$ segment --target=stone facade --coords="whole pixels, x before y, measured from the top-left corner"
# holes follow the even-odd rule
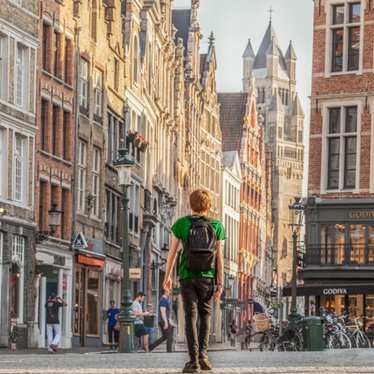
[[[291,41],[285,56],[281,50],[271,20],[257,53],[254,53],[250,39],[243,55],[243,89],[245,93],[249,89],[252,75],[256,78],[257,100],[257,107],[264,119],[265,137],[265,144],[269,146],[272,166],[272,198],[274,233],[273,247],[277,257],[278,279],[279,286],[283,286],[291,280],[292,253],[290,219],[288,206],[293,203],[295,196],[300,196],[302,191],[304,160],[303,129],[304,114],[296,90],[296,55]]]
[[[0,156],[0,282],[0,346],[9,345],[11,322],[18,334],[17,343],[18,348],[33,346],[34,317],[34,286],[37,276],[34,270],[35,252],[35,236],[36,232],[35,217],[34,177],[36,125],[35,121],[36,105],[36,88],[39,2],[28,0],[11,1],[4,0],[0,2]]]

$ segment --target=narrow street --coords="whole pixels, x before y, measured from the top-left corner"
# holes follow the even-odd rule
[[[0,354],[0,374],[7,374],[15,373],[20,374],[66,374],[70,373],[91,374],[95,373],[106,374],[169,373],[179,373],[187,357],[185,353],[174,353],[170,354],[162,353],[140,354],[103,354],[99,352],[80,354],[58,354],[54,355],[38,354]],[[336,351],[288,353],[278,352],[247,352],[219,351],[211,352],[210,356],[215,368],[213,373],[240,373],[273,374],[277,373],[291,374],[312,373],[316,374],[335,373],[374,374],[374,359],[373,350],[342,350]]]

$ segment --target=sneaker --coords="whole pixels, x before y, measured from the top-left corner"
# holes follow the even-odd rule
[[[53,344],[51,344],[50,347],[53,351],[54,352],[56,353],[58,348],[57,345]]]
[[[200,367],[199,363],[194,361],[191,361],[186,363],[184,368],[182,372],[185,373],[199,373],[200,371]]]

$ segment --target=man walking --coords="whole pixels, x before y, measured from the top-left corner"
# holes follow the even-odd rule
[[[169,296],[171,291],[165,289],[159,303],[159,325],[162,336],[154,342],[149,346],[149,350],[151,351],[161,344],[166,340],[167,342],[167,352],[172,352],[173,338],[173,333],[174,329],[172,325],[170,320],[171,310],[171,305]]]
[[[45,304],[46,310],[47,336],[48,346],[48,352],[51,353],[56,352],[60,341],[61,335],[60,323],[59,318],[59,308],[67,305],[64,300],[60,297],[56,297],[56,294],[52,293],[48,298],[46,305]]]
[[[213,295],[216,300],[220,298],[223,288],[223,258],[221,248],[221,241],[226,240],[224,227],[220,221],[208,219],[207,215],[211,207],[211,198],[208,192],[200,189],[193,192],[190,196],[190,206],[193,213],[189,216],[183,217],[177,220],[172,227],[173,236],[166,266],[164,289],[170,291],[172,287],[172,272],[181,242],[183,247],[179,265],[179,277],[184,308],[185,320],[185,331],[187,339],[190,360],[183,369],[183,373],[195,373],[204,370],[211,370],[212,366],[207,355]],[[199,316],[199,329],[196,327]]]

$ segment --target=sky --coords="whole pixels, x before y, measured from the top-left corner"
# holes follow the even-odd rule
[[[256,53],[267,28],[270,15],[269,9],[273,9],[272,20],[282,51],[286,52],[290,40],[292,40],[298,58],[297,67],[297,82],[298,92],[303,104],[305,115],[305,142],[307,146],[310,110],[309,98],[311,90],[313,12],[313,0],[200,0],[199,20],[202,31],[204,37],[201,42],[202,53],[207,50],[209,33],[214,31],[218,65],[217,78],[217,87],[220,92],[240,91],[242,87],[242,56],[249,37]],[[190,6],[191,0],[173,0],[173,7],[181,8]]]

